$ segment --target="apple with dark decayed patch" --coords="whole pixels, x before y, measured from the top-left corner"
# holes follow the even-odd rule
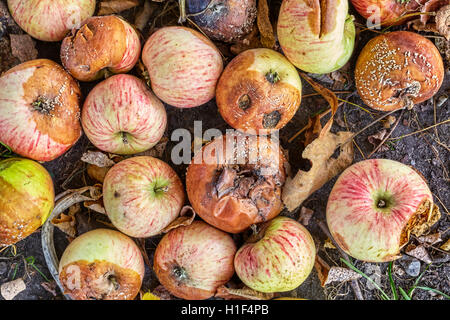
[[[216,91],[216,100],[220,113],[227,123],[235,129],[246,130],[268,131],[282,128],[290,121],[300,107],[302,90],[302,84],[298,73],[294,66],[282,55],[274,50],[266,49],[251,49],[243,52],[233,59],[226,67],[218,83]]]
[[[374,159],[359,162],[346,169],[338,179],[329,196],[326,213],[328,226],[333,237],[342,249],[354,258],[370,262],[384,262],[397,259],[400,255],[400,249],[408,242],[410,230],[415,227],[429,220],[432,210],[433,199],[430,190],[425,181],[413,168],[396,161],[384,159]]]
[[[178,216],[185,200],[184,189],[181,181],[173,169],[166,163],[161,160],[147,156],[141,156],[124,160],[114,165],[107,173],[103,185],[103,199],[106,212],[114,226],[127,235],[140,238],[145,238],[158,234]]]
[[[314,265],[316,252],[314,241],[307,229],[296,221],[287,217],[276,217],[276,218],[258,226],[259,231],[250,237],[244,245],[240,248],[236,254],[234,262],[236,272],[239,277],[248,287],[261,292],[283,292],[292,290],[298,287],[310,274]]]
[[[104,76],[107,72],[115,73],[125,73],[131,70],[135,65],[139,58],[141,50],[141,46],[138,34],[132,26],[120,17],[111,15],[111,16],[92,17],[86,20],[83,25],[78,30],[74,29],[71,34],[64,39],[61,46],[61,60],[65,68],[77,79],[81,81],[92,81],[97,80]]]
[[[143,81],[131,75],[122,74],[113,76],[100,83],[91,91],[86,99],[82,112],[81,120],[84,131],[91,142],[99,149],[108,152],[118,154],[134,154],[148,150],[158,143],[165,131],[167,123],[167,115],[163,104],[148,88]]]
[[[207,299],[213,296],[216,292],[218,287],[226,283],[230,280],[234,273],[233,261],[236,250],[235,244],[231,236],[209,225],[202,221],[194,221],[191,225],[179,227],[170,231],[162,239],[155,250],[153,268],[161,284],[174,295],[180,298],[191,300],[196,300]]]
[[[96,229],[83,234],[71,242],[63,253],[59,266],[59,278],[65,293],[77,300],[133,300],[137,295],[141,287],[145,271],[143,257],[138,247],[132,239],[117,231],[106,229]]]
[[[12,158],[0,161],[0,247],[13,244],[25,238],[39,228],[47,219],[53,210],[54,202],[54,189],[52,180],[47,170],[38,163],[27,159]]]
[[[51,161],[66,152],[81,137],[80,112],[79,104],[81,92],[77,82],[60,66],[51,60],[43,59],[38,59],[23,63],[7,71],[0,79],[0,141],[9,146],[16,154],[39,161]]]
[[[404,31],[397,31],[384,34],[373,38],[363,49],[357,61],[355,72],[356,85],[359,95],[366,104],[374,109],[386,111],[412,107],[416,104],[426,101],[435,95],[441,86],[444,78],[444,66],[442,58],[438,50],[431,41],[416,33]]]

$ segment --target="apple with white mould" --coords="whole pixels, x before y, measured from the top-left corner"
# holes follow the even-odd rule
[[[150,237],[158,234],[174,220],[178,217],[185,200],[184,189],[181,181],[173,169],[164,161],[148,156],[140,156],[121,161],[113,166],[106,175],[103,185],[103,200],[106,213],[115,227],[129,236],[140,238]]]
[[[384,262],[397,259],[400,255],[400,249],[408,242],[410,231],[417,225],[429,221],[431,210],[426,209],[433,200],[431,192],[426,182],[413,168],[396,161],[384,159],[372,159],[359,162],[346,169],[337,180],[329,196],[326,212],[328,227],[334,239],[343,250],[351,256],[362,261],[373,262]]]
[[[82,112],[81,119],[84,132],[91,142],[99,149],[108,152],[118,154],[135,154],[148,150],[157,144],[164,134],[167,124],[167,115],[163,104],[148,88],[143,81],[131,75],[123,74],[112,76],[95,86],[86,99]]]
[[[26,32],[33,37],[39,40],[53,42],[62,40],[67,34],[71,30],[80,26],[82,22],[93,15],[96,7],[96,0],[29,0],[25,1],[21,0],[8,0],[7,3],[12,16],[18,25]]]
[[[159,243],[154,254],[154,270],[161,284],[175,296],[189,300],[200,300],[212,297],[220,286],[225,284],[230,280],[234,273],[233,261],[236,250],[235,244],[230,235],[213,227],[202,221],[194,221],[191,225],[179,227],[168,232]]]
[[[39,161],[51,161],[63,154],[76,143],[82,133],[79,119],[80,115],[80,102],[81,92],[78,84],[61,66],[50,60],[44,59],[38,59],[25,62],[5,72],[0,79],[0,141],[11,148],[14,152],[22,156]]]
[[[219,80],[216,91],[216,99],[219,111],[226,122],[235,129],[245,131],[251,129],[259,132],[280,129],[286,125],[293,117],[301,105],[302,85],[299,74],[294,66],[282,54],[270,49],[259,48],[245,51],[233,59],[226,67]]]
[[[202,105],[214,98],[217,82],[223,70],[223,62],[220,52],[212,42],[200,33],[190,28],[175,26],[161,28],[151,35],[145,44],[142,54],[142,60],[148,71],[153,91],[161,100],[170,105],[181,108],[190,108]]]
[[[132,300],[139,294],[145,271],[143,258],[139,248],[132,239],[117,231],[106,229],[96,229],[85,233],[73,240],[65,250],[59,264],[59,279],[64,289],[64,293],[69,295],[76,300]]]
[[[86,20],[82,26],[77,30],[74,29],[71,34],[64,39],[61,46],[61,60],[65,68],[77,79],[81,81],[92,81],[100,79],[108,73],[125,73],[129,71],[134,67],[138,60],[141,52],[141,45],[139,37],[135,29],[127,22],[118,16],[108,16],[92,17]]]
[[[279,41],[285,55],[295,66],[304,71],[312,73],[323,74],[332,72],[341,68],[348,62],[353,52],[356,32],[353,17],[348,15],[348,0],[337,1],[331,0],[284,0],[281,5],[277,27]]]
[[[234,262],[236,272],[238,276],[244,284],[253,289],[262,292],[283,292],[292,290],[296,288],[304,282],[311,272],[315,262],[316,251],[314,241],[307,229],[296,221],[287,217],[281,216],[273,219],[258,226],[258,231],[249,238],[236,254]]]

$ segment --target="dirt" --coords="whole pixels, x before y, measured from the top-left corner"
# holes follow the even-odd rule
[[[433,231],[440,231],[444,240],[448,240],[450,223],[446,209],[450,207],[450,188],[448,172],[450,168],[449,151],[442,145],[450,145],[450,132],[448,124],[400,139],[398,142],[389,144],[387,150],[377,152],[372,158],[384,158],[396,160],[415,167],[427,180],[442,214],[440,221],[433,227]],[[17,244],[15,257],[12,247],[0,253],[0,285],[15,278],[23,277],[28,288],[19,294],[16,299],[64,299],[57,287],[55,296],[40,284],[47,281],[33,266],[24,262],[24,258],[34,257],[35,261],[34,265],[47,279],[52,280],[42,252],[40,230]],[[76,188],[95,183],[87,176],[84,164],[79,161],[81,156],[86,150],[94,148],[84,135],[72,149],[58,159],[44,164],[53,177],[57,194],[69,188]],[[327,106],[326,101],[317,96],[303,98],[301,107],[293,119],[280,133],[282,146],[289,151],[289,158],[294,173],[297,169],[308,170],[308,162],[300,158],[303,148],[301,135],[291,143],[287,142],[295,133],[306,125],[310,116],[324,110]],[[185,128],[193,132],[194,121],[202,121],[203,129],[217,128],[223,131],[228,127],[221,117],[213,100],[203,106],[189,110],[179,109],[166,105],[169,120],[167,136],[176,128]],[[331,265],[344,266],[337,251],[333,249],[326,249],[322,246],[327,238],[318,225],[317,221],[325,221],[326,200],[336,179],[334,178],[307,199],[302,205],[314,211],[314,215],[307,227],[314,237],[319,248],[318,254]],[[450,118],[450,100],[435,109],[432,99],[405,112],[392,137],[398,137],[430,126]],[[343,89],[352,93],[339,95],[339,97],[354,104],[345,103],[339,110],[332,131],[347,129],[357,132],[383,113],[371,111],[372,115],[352,104],[364,105],[355,92],[355,88],[353,84]],[[333,283],[322,289],[315,269],[308,278],[298,289],[282,294],[310,299],[356,299],[349,283]],[[429,247],[428,251],[434,262],[427,270],[419,284],[450,294],[450,255]],[[373,264],[354,261],[357,268],[367,274],[380,279],[380,286],[386,293],[391,294],[387,271],[388,263]],[[361,152],[367,157],[374,148],[367,138],[381,131],[384,127],[378,123],[354,139],[361,151],[356,148],[354,162],[364,160]],[[402,265],[403,259],[394,263],[394,277],[396,284],[406,290],[412,286],[417,277],[407,276]],[[38,41],[36,45],[40,58],[48,58],[60,63],[59,54],[59,43],[46,43]],[[97,215],[86,211],[80,217],[77,225],[79,234],[97,226],[106,227],[102,223],[96,222]],[[353,70],[356,58],[367,41],[377,34],[366,30],[360,35],[354,55],[347,70]],[[380,292],[372,287],[366,279],[360,279],[359,284],[365,299],[381,299]],[[170,159],[170,151],[177,142],[169,142],[162,159],[170,164],[177,172],[185,182],[186,165],[174,165]],[[148,265],[143,287],[144,291],[154,289],[159,283]],[[412,299],[444,299],[438,294],[424,290],[416,290]],[[435,99],[445,95],[450,96],[450,70],[447,64],[444,84]],[[61,255],[68,241],[61,232],[55,231],[57,255]],[[0,41],[0,56],[8,58],[9,67],[18,62],[9,56],[7,39]],[[146,239],[146,249],[151,262],[159,237]],[[175,24],[176,18],[156,18],[156,25]],[[330,88],[335,84],[328,76],[316,77],[321,83]],[[84,97],[96,83],[81,83]],[[303,94],[307,95],[315,92],[303,81],[304,87]],[[273,1],[271,14],[275,17],[279,1]],[[299,209],[293,212],[283,214],[298,219]],[[129,17],[134,15],[134,10],[128,10],[123,16]],[[427,263],[421,262],[421,273],[427,268]],[[153,12],[150,24],[160,11]],[[144,32],[144,38],[148,37],[149,25]],[[2,73],[7,69],[2,58]],[[401,114],[401,110],[393,114],[396,118]],[[391,30],[405,29],[404,25]],[[239,236],[235,238],[239,242],[243,240]],[[418,243],[413,238],[410,243]],[[354,76],[350,72],[350,80]]]

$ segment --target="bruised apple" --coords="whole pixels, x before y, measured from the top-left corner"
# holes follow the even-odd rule
[[[148,150],[158,143],[165,131],[167,123],[167,115],[163,104],[148,88],[143,81],[131,75],[122,74],[110,77],[97,85],[89,94],[84,104],[81,120],[84,131],[91,142],[99,149],[108,152],[118,154],[134,154]]]
[[[180,179],[172,168],[161,160],[147,156],[141,156],[124,160],[114,165],[107,173],[103,185],[103,200],[106,212],[114,226],[124,233],[132,237],[143,238],[158,234],[176,218],[177,218],[184,203],[184,189]]]
[[[279,129],[285,126],[292,118],[300,107],[302,90],[301,80],[295,67],[282,55],[274,50],[261,48],[244,51],[236,57],[228,64],[220,78],[216,91],[216,99],[219,110],[225,121],[231,126],[236,129],[245,131],[251,129],[259,131]]]
[[[52,180],[47,170],[38,163],[32,160],[16,158],[10,158],[5,160],[0,161],[0,247],[13,244],[25,238],[41,226],[47,219],[53,210],[54,204],[54,189]]]
[[[201,221],[194,221],[191,225],[179,227],[170,231],[162,238],[155,251],[153,268],[161,284],[174,295],[180,298],[191,300],[198,300],[207,299],[213,296],[216,292],[217,288],[226,283],[230,280],[234,273],[233,261],[236,250],[235,244],[230,235],[211,226]]]
[[[25,31],[33,37],[39,40],[46,41],[59,41],[63,39],[69,31],[80,26],[83,21],[93,15],[96,7],[96,0],[7,0],[8,7],[16,23]]]
[[[142,54],[142,60],[148,71],[153,91],[161,100],[170,105],[181,108],[188,108],[200,106],[214,98],[216,85],[223,70],[223,61],[220,53],[214,44],[200,33],[190,28],[174,26],[162,28],[152,34],[145,44]]]
[[[76,143],[82,133],[79,119],[80,115],[80,109],[79,105],[81,92],[77,83],[63,68],[51,60],[43,59],[38,59],[25,62],[5,72],[0,79],[0,142],[7,145],[16,153],[22,156],[39,161],[51,161],[63,154]]]
[[[348,0],[334,1],[336,0],[284,0],[281,6],[277,28],[279,41],[285,55],[295,66],[302,70],[307,72],[320,74],[329,73],[339,69],[345,65],[349,60],[353,52],[355,39],[355,27],[353,21],[353,17],[348,15]]]
[[[444,77],[444,64],[439,51],[431,41],[416,33],[404,31],[397,31],[384,34],[373,38],[363,49],[357,61],[355,72],[356,87],[361,98],[367,105],[374,109],[386,111],[412,107],[416,104],[426,101],[435,95],[441,87]]]
[[[394,260],[399,257],[400,249],[408,242],[410,231],[416,226],[428,221],[430,217],[433,200],[431,192],[424,179],[413,168],[396,161],[384,159],[373,159],[359,162],[346,169],[336,182],[329,197],[326,212],[328,226],[333,237],[342,249],[351,256],[357,259],[370,262],[382,262]]]
[[[64,289],[64,293],[69,295],[76,300],[133,300],[139,292],[145,272],[142,254],[133,240],[118,231],[106,229],[97,229],[85,233],[73,240],[65,250],[59,264],[59,279]]]
[[[92,17],[86,20],[82,26],[78,29],[74,29],[71,34],[64,39],[61,46],[61,60],[65,68],[77,79],[81,81],[92,81],[97,80],[104,76],[108,72],[116,74],[128,72],[134,67],[138,60],[140,55],[141,47],[139,36],[133,27],[127,22],[118,16],[106,16]]]
[[[249,238],[245,244],[240,248],[236,254],[234,262],[236,272],[238,276],[248,287],[261,292],[283,292],[292,290],[298,287],[310,274],[314,265],[316,251],[314,241],[307,229],[296,221],[287,217],[276,217],[276,218],[259,226],[259,231]]]
[[[186,181],[187,192],[191,205],[201,218],[217,228],[230,233],[238,233],[243,231],[253,224],[262,222],[272,219],[282,211],[281,189],[286,179],[285,167],[287,162],[278,143],[270,138],[265,136],[247,135],[237,132],[227,134],[215,139],[197,152],[187,170]]]

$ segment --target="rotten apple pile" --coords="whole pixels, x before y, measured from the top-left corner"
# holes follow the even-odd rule
[[[185,299],[207,299],[213,297],[236,275],[247,288],[262,293],[274,293],[294,290],[308,278],[316,260],[316,245],[310,232],[298,222],[283,215],[283,188],[290,178],[289,162],[278,140],[268,135],[286,126],[302,108],[302,82],[297,68],[304,72],[326,74],[342,68],[354,54],[356,34],[354,19],[349,13],[349,1],[315,0],[283,0],[276,26],[280,47],[247,49],[226,62],[216,43],[244,42],[254,29],[259,7],[256,0],[180,1],[180,23],[193,20],[201,32],[185,26],[167,26],[157,29],[146,40],[134,26],[119,15],[95,16],[96,0],[26,1],[7,0],[13,18],[26,33],[41,41],[62,41],[60,51],[61,65],[46,59],[31,60],[15,66],[0,77],[0,142],[20,157],[0,160],[0,247],[11,245],[27,237],[45,223],[55,207],[54,186],[50,174],[39,162],[52,161],[67,152],[84,133],[94,147],[118,160],[103,171],[101,202],[114,230],[96,229],[76,237],[65,250],[60,260],[57,281],[72,299],[135,299],[140,292],[145,272],[143,253],[134,240],[162,236],[154,251],[152,267],[160,283],[174,296]],[[370,262],[383,262],[397,259],[413,231],[430,221],[433,210],[433,198],[425,179],[411,167],[392,160],[378,159],[359,162],[346,169],[338,179],[329,195],[326,218],[331,235],[342,250],[354,258]],[[441,87],[444,77],[444,63],[438,50],[430,40],[414,32],[395,31],[382,34],[370,40],[358,57],[354,74],[358,94],[370,108],[385,111],[409,108],[433,97]],[[192,109],[201,106],[215,98],[220,116],[235,130],[214,138],[194,153],[183,181],[169,164],[145,153],[160,142],[168,127],[166,108]],[[380,25],[401,24],[405,13],[418,9],[417,2],[384,0],[379,11]],[[351,0],[355,8],[364,18],[371,18],[373,5],[381,1]],[[79,82],[95,82],[86,97],[82,97]],[[142,79],[128,73],[138,65],[146,71]],[[187,199],[194,214],[190,220],[184,213]],[[52,19],[56,12],[62,19]],[[245,241],[235,240],[245,234]]]

